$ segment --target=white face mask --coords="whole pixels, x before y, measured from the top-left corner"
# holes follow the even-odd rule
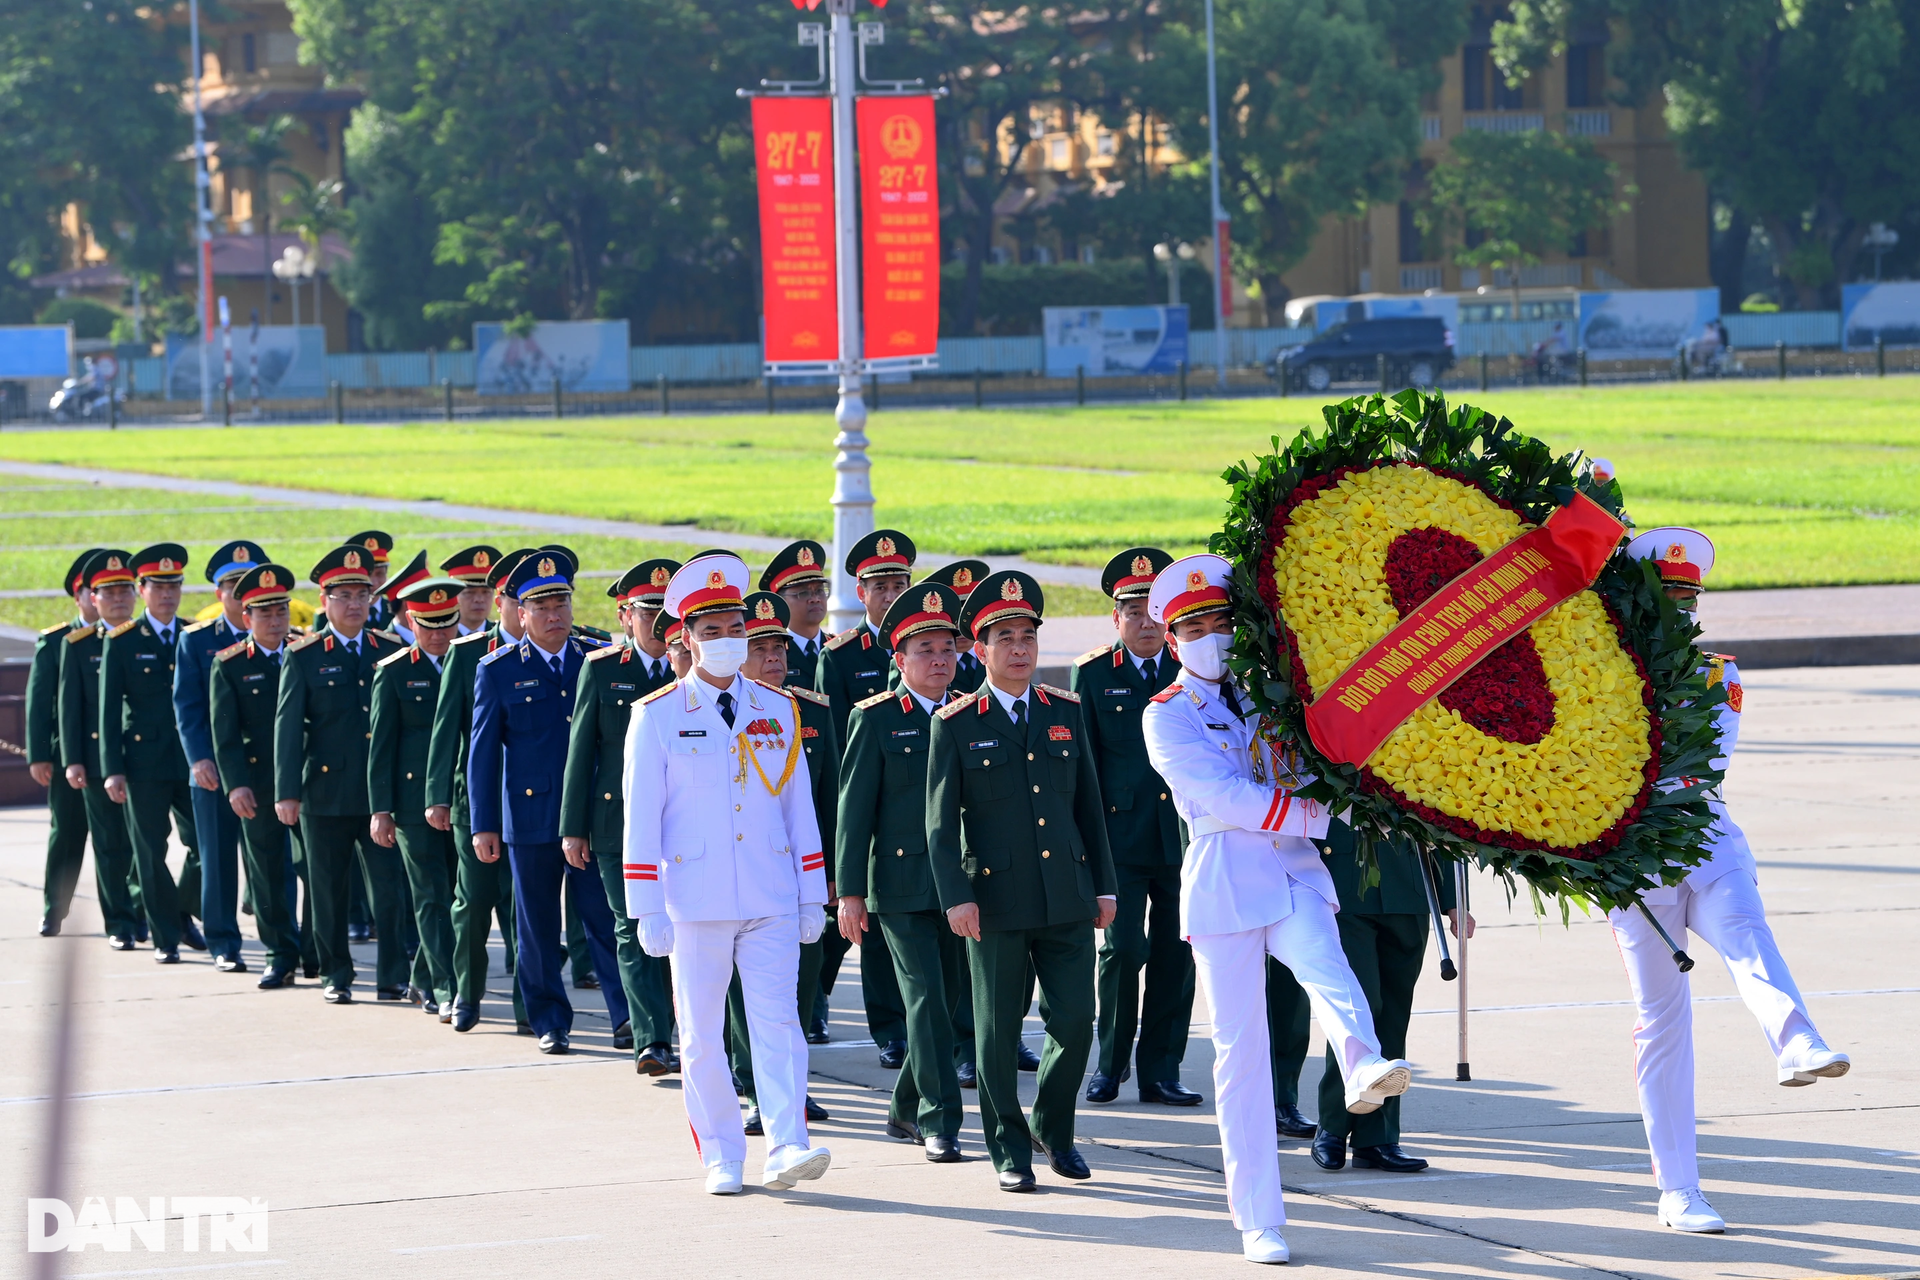
[[[1223,678],[1227,671],[1225,659],[1233,640],[1232,635],[1215,632],[1189,640],[1178,642],[1178,656],[1182,667],[1202,680],[1217,682]]]
[[[748,641],[743,637],[718,637],[711,639],[694,641],[697,664],[706,673],[722,679],[730,678],[736,674],[748,655]]]

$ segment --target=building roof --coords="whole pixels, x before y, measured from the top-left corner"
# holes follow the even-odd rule
[[[217,234],[211,237],[213,275],[225,278],[262,279],[272,259],[278,259],[288,247],[301,241],[295,233],[273,233],[267,252],[268,260],[263,262],[262,239],[259,235]],[[110,262],[50,273],[30,279],[31,287],[78,291],[127,287],[130,281],[119,264]],[[329,272],[354,256],[342,237],[330,234],[322,238],[320,253],[324,270]],[[197,265],[191,256],[175,265],[178,278],[190,280],[197,275]]]

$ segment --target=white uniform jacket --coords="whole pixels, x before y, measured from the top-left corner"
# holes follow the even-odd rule
[[[634,917],[665,911],[673,921],[745,920],[792,914],[827,901],[824,851],[813,808],[806,754],[800,743],[798,709],[790,694],[738,676],[726,691],[691,675],[644,698],[635,708],[626,738],[624,870],[627,910]],[[729,730],[716,703],[725,691],[734,697],[735,723]]]
[[[1715,819],[1704,841],[1710,857],[1690,871],[1684,882],[1698,891],[1727,873],[1738,871],[1757,881],[1757,866],[1743,831],[1732,821],[1723,798],[1722,783],[1706,794]],[[1738,669],[1730,656],[1712,655],[1705,670],[1710,688],[1724,681],[1729,699],[1716,710],[1721,752],[1711,767],[1725,773],[1737,744],[1743,695]],[[1646,891],[1641,899],[1651,905],[1670,904],[1678,901],[1678,886],[1664,886]]]
[[[1314,842],[1328,831],[1328,813],[1321,804],[1294,798],[1294,789],[1311,781],[1311,775],[1283,778],[1268,744],[1257,741],[1258,716],[1237,717],[1219,700],[1219,687],[1183,671],[1178,681],[1152,698],[1142,720],[1151,765],[1169,783],[1177,810],[1189,828],[1190,842],[1182,867],[1181,928],[1185,937],[1242,932],[1270,925],[1292,913],[1289,878],[1312,889],[1337,911],[1337,891]]]

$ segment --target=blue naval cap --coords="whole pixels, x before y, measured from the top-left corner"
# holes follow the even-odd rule
[[[523,557],[507,577],[507,588],[510,595],[522,602],[557,593],[570,593],[577,570],[574,560],[564,551],[556,547],[539,549]]]
[[[244,573],[261,564],[266,563],[271,559],[258,542],[242,539],[229,542],[212,553],[205,566],[205,575],[208,581],[217,583],[234,574]]]

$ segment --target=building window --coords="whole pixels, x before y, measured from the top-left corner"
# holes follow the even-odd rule
[[[1070,141],[1066,138],[1055,138],[1049,141],[1049,167],[1062,171],[1070,166]]]
[[[255,37],[251,32],[242,36],[242,64],[244,72],[251,74],[257,70]]]
[[[1510,86],[1501,70],[1489,60],[1493,110],[1506,111],[1519,110],[1524,107],[1524,85]]]
[[[1430,255],[1425,252],[1424,240],[1417,219],[1417,207],[1413,202],[1402,200],[1398,207],[1399,262],[1410,263],[1426,261]]]
[[[1567,108],[1599,107],[1603,105],[1604,79],[1604,46],[1593,44],[1573,44],[1568,47],[1566,57]]]
[[[1096,135],[1096,155],[1103,157],[1110,157],[1116,155],[1116,137],[1111,131],[1103,131]]]
[[[1468,45],[1462,47],[1463,106],[1466,111],[1482,111],[1487,109],[1487,85],[1489,61],[1489,46]]]

